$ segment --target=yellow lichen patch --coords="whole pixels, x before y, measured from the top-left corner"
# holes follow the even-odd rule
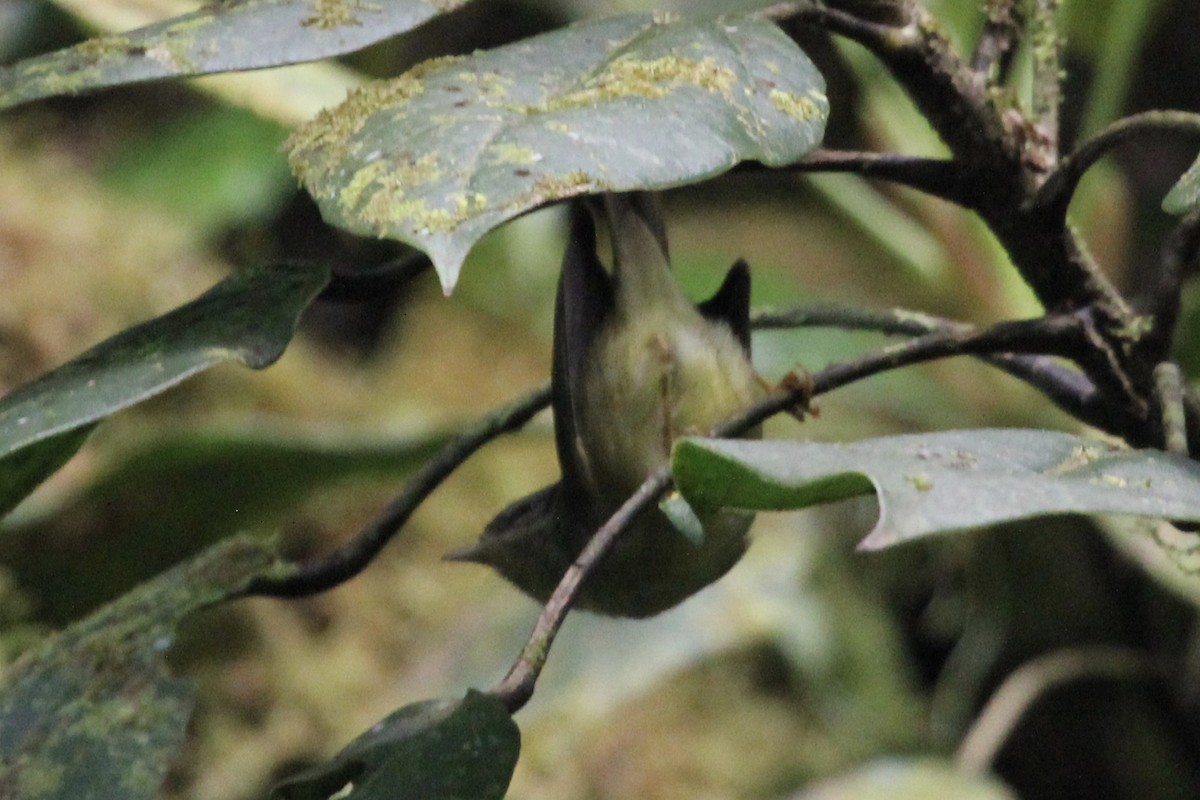
[[[363,10],[380,11],[379,7],[349,0],[313,0],[313,15],[303,20],[301,24],[306,27],[314,27],[324,30],[345,26],[359,26],[363,24],[354,12]]]
[[[391,180],[381,181],[379,187],[361,210],[361,217],[383,235],[397,227],[407,229],[422,236],[451,232],[470,218],[479,214],[487,207],[488,199],[486,195],[476,192],[456,192],[447,197],[452,208],[430,208],[423,198],[405,199],[407,188]]]
[[[452,194],[450,199],[454,205],[455,210],[459,216],[460,222],[470,215],[478,213],[485,209],[487,205],[488,199],[486,195],[477,192],[465,193],[459,193]]]
[[[338,195],[339,203],[343,209],[343,213],[348,213],[358,205],[364,191],[371,185],[380,181],[387,171],[389,166],[384,160],[377,160],[358,170]]]
[[[810,97],[777,89],[771,89],[769,96],[770,100],[777,110],[799,121],[809,121],[819,119],[823,113],[817,103]]]
[[[399,221],[396,209],[405,206],[412,191],[431,181],[439,180],[445,172],[437,165],[438,158],[436,154],[427,154],[416,161],[399,164],[385,162],[383,167],[374,169],[364,168],[360,173],[367,173],[361,182],[353,181],[342,193],[340,203],[344,213],[351,217],[357,211],[365,221],[380,229]],[[359,211],[359,202],[364,192],[373,185],[374,190]]]
[[[551,200],[561,199],[591,192],[606,191],[612,188],[609,183],[581,170],[575,170],[560,176],[554,175],[544,175],[537,177],[529,190],[515,197],[508,203],[509,207],[527,208],[536,206]]]
[[[348,142],[362,127],[370,116],[382,110],[398,107],[424,92],[423,82],[411,76],[411,72],[390,80],[375,82],[352,92],[341,105],[321,111],[312,121],[297,129],[284,144],[293,170],[306,184],[312,172],[312,160],[321,150],[320,159],[325,170],[340,163],[347,154]]]
[[[542,160],[543,156],[532,148],[508,143],[498,143],[488,148],[488,155],[492,164],[505,165],[526,165],[536,163]]]
[[[87,40],[76,46],[75,52],[89,62],[95,62],[114,55],[126,55],[131,47],[130,40],[123,35],[99,37]]]
[[[658,98],[684,87],[698,87],[714,93],[729,94],[735,81],[733,70],[720,64],[712,56],[697,60],[672,55],[652,60],[625,58],[617,59],[580,89],[550,100],[542,106],[525,108],[525,113],[532,113],[565,110],[593,105],[616,99],[630,97]]]
[[[380,202],[394,202],[402,199],[414,188],[439,179],[444,175],[444,171],[439,165],[439,157],[436,152],[426,154],[415,160],[395,161],[381,158],[358,170],[348,184],[341,191],[338,197],[343,213],[350,215],[359,205],[365,191],[374,184],[377,188],[369,203]],[[381,191],[387,196],[381,200]]]
[[[428,59],[417,64],[407,71],[404,75],[413,79],[422,80],[431,73],[452,64],[460,62],[466,59],[466,56],[456,55],[448,55]]]

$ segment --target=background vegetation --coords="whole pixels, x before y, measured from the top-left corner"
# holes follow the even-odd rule
[[[993,690],[1018,667],[1047,654],[1086,664],[1023,716],[990,766],[1024,797],[1191,798],[1200,784],[1200,695],[1164,696],[1167,684],[1122,667],[1131,651],[1188,671],[1168,684],[1184,692],[1200,671],[1195,583],[1180,573],[1155,573],[1087,520],[1050,519],[864,555],[853,551],[876,517],[869,500],[814,511],[761,516],[751,551],[729,576],[677,609],[645,623],[572,616],[521,723],[523,748],[510,796],[529,799],[779,797],[887,754],[953,754]],[[560,212],[549,208],[495,231],[472,254],[453,298],[445,299],[431,270],[383,282],[368,300],[318,300],[282,360],[262,374],[222,366],[105,423],[66,468],[3,522],[0,549],[0,665],[55,630],[234,530],[281,531],[289,555],[322,552],[364,526],[445,433],[546,379],[552,298],[564,238]],[[412,32],[295,78],[296,93],[280,89],[280,70],[241,82],[155,83],[32,104],[0,116],[0,394],[29,380],[112,334],[191,299],[231,270],[296,256],[344,267],[379,263],[405,252],[400,245],[352,237],[325,226],[288,171],[281,148],[290,127],[363,75],[394,75],[426,57],[494,46],[583,17],[650,6],[639,2],[477,2]],[[469,542],[502,505],[556,477],[549,423],[540,418],[522,434],[490,446],[447,481],[364,575],[328,593],[297,601],[247,600],[191,617],[171,656],[174,668],[200,678],[200,704],[163,796],[191,800],[260,798],[277,779],[329,755],[399,705],[495,683],[524,639],[537,608],[487,571],[440,562],[442,553]],[[756,306],[822,302],[917,309],[980,324],[1038,313],[1035,301],[980,222],[956,206],[857,177],[737,172],[666,197],[676,270],[691,296],[707,295],[737,256],[753,265]],[[1148,108],[1200,109],[1199,7],[1188,0],[1077,0],[1063,4],[1067,49],[1063,141],[1072,142],[1122,115]],[[1077,425],[1029,388],[986,366],[959,359],[884,375],[822,398],[818,419],[772,421],[767,435],[841,441],[888,433],[1008,425],[1071,429]],[[1072,207],[1073,222],[1117,286],[1134,289],[1172,226],[1159,201],[1195,156],[1195,141],[1146,136],[1089,171]],[[940,155],[940,144],[897,87],[861,48],[815,35],[804,47],[826,76],[833,107],[825,146]],[[97,31],[142,25],[137,13],[181,13],[175,3],[10,1],[0,8],[0,64],[68,45]],[[848,359],[885,341],[877,334],[812,329],[756,334],[756,365],[768,377]],[[1200,297],[1187,288],[1175,353],[1190,378],[1200,371]],[[927,2],[950,36],[969,51],[982,19],[974,3]],[[1052,682],[1057,660],[1031,679]]]

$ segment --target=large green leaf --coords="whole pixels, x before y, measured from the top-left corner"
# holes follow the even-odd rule
[[[879,500],[880,520],[860,546],[873,550],[921,536],[1046,515],[1112,513],[1200,521],[1200,463],[1156,450],[1131,451],[1090,439],[1054,431],[1019,429],[982,429],[887,437],[844,444],[779,441],[759,442],[687,439],[677,443],[672,460],[677,485],[689,502],[701,507],[726,506],[753,510],[794,509],[875,492]]]
[[[520,733],[503,704],[495,698],[472,690],[461,700],[430,700],[403,707],[375,725],[330,761],[280,783],[271,794],[277,800],[327,800],[335,795],[339,800],[392,800],[397,797],[418,800],[501,800],[509,784],[520,748]]]
[[[69,48],[36,57],[0,69],[0,109],[43,98],[156,79],[256,69],[318,60],[358,50],[375,42],[413,28],[432,17],[463,5],[467,0],[388,0],[379,3],[348,0],[226,0],[206,3],[195,12],[124,33],[98,37]]]
[[[165,574],[42,643],[16,663],[0,688],[0,795],[25,800],[151,800],[157,796],[172,757],[182,741],[193,702],[193,682],[172,675],[163,658],[174,637],[176,626],[188,613],[236,594],[250,578],[268,569],[275,559],[270,546],[242,537],[219,544],[200,557]]]
[[[1166,195],[1163,201],[1162,206],[1165,211],[1172,214],[1182,214],[1194,211],[1200,210],[1200,158],[1198,158]]]
[[[80,429],[160,392],[217,363],[232,360],[260,370],[279,358],[292,336],[300,313],[329,279],[325,269],[308,266],[278,265],[250,270],[228,278],[197,299],[166,314],[115,335],[75,359],[0,399],[0,514],[10,509],[38,482],[60,465],[84,441]],[[38,453],[20,452],[32,447],[40,448]]]
[[[670,187],[709,178],[747,159],[777,166],[795,161],[821,140],[828,109],[823,79],[804,53],[772,23],[747,16],[686,22],[661,15],[628,15],[581,24],[466,58],[440,59],[422,64],[398,78],[363,88],[298,131],[291,143],[291,165],[331,222],[357,232],[397,238],[424,249],[432,258],[447,292],[454,288],[464,255],[484,233],[522,212],[554,200],[591,192]]]

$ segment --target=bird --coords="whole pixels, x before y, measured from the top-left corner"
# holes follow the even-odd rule
[[[512,503],[488,523],[476,544],[449,554],[448,560],[487,564],[525,593],[544,604],[592,535],[648,477],[669,461],[673,441],[679,436],[707,434],[713,426],[764,396],[765,387],[750,363],[750,274],[745,260],[737,260],[712,298],[695,305],[686,298],[672,274],[665,228],[658,198],[648,191],[604,195],[600,202],[574,201],[570,209],[570,231],[556,295],[551,376],[551,402],[561,480]],[[753,514],[728,510],[698,511],[703,535],[686,535],[658,506],[645,509],[617,539],[584,580],[573,607],[611,616],[645,618],[669,609],[724,575],[745,553]],[[598,257],[596,215],[606,220],[611,242],[611,273]],[[756,428],[745,436],[761,436]]]

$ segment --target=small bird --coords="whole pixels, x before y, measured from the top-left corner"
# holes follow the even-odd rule
[[[447,555],[447,559],[487,564],[534,599],[545,602],[592,535],[649,476],[667,462],[676,436],[705,434],[717,423],[764,396],[764,389],[750,362],[749,299],[751,277],[744,261],[735,262],[715,296],[695,306],[684,296],[671,273],[665,229],[656,198],[649,193],[606,194],[602,204],[612,242],[612,273],[607,272],[597,255],[595,221],[586,203],[576,201],[571,210],[571,228],[556,298],[552,375],[552,405],[561,480],[513,503],[488,524],[476,545]],[[674,606],[725,574],[745,552],[753,515],[729,511],[703,513],[701,540],[684,535],[659,508],[648,508],[620,536],[583,582],[574,607],[615,616],[648,617]]]

